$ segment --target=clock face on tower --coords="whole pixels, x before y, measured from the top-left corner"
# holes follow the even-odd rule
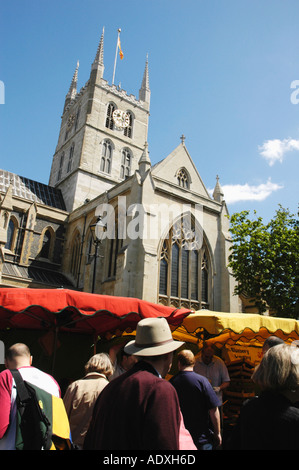
[[[125,128],[129,126],[130,120],[128,113],[125,112],[118,109],[116,109],[113,113],[113,120],[116,126],[120,128]]]

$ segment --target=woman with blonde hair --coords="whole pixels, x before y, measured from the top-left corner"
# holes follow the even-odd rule
[[[294,346],[286,344],[282,344],[273,347],[268,350],[255,370],[252,377],[253,382],[260,388],[261,392],[259,396],[245,402],[241,410],[239,420],[229,447],[233,449],[251,450],[255,449],[262,450],[299,450],[299,409],[294,405],[299,399],[299,349]]]
[[[109,382],[108,379],[113,373],[113,367],[110,359],[108,355],[104,353],[100,353],[91,357],[85,365],[85,377],[71,383],[67,389],[63,399],[69,419],[73,443],[82,449],[84,441],[91,419],[94,405],[99,395]]]

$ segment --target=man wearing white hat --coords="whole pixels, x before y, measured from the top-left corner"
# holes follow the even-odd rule
[[[138,357],[138,362],[128,371],[110,382],[100,395],[96,403],[91,424],[84,443],[84,449],[89,450],[179,450],[179,433],[181,416],[178,398],[174,387],[168,382],[162,379],[168,372],[172,364],[173,352],[185,343],[173,340],[170,328],[165,318],[148,318],[140,321],[137,326],[136,338],[125,346],[125,352]]]

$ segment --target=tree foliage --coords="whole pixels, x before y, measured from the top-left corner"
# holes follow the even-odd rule
[[[253,299],[261,314],[266,311],[267,306],[274,310],[276,316],[294,318],[299,318],[299,220],[286,209],[280,206],[270,223],[265,224],[262,218],[256,216],[252,221],[249,217],[249,210],[233,214],[230,219],[231,226],[232,244],[229,260],[229,264],[238,283],[234,294],[244,294]]]

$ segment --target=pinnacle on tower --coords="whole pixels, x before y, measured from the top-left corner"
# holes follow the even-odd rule
[[[97,51],[91,70],[101,70],[103,77],[104,67],[104,26],[103,29],[100,41],[98,47]]]
[[[148,60],[148,55],[147,55],[144,73],[142,82],[141,87],[139,91],[139,100],[150,103],[150,94],[149,79]]]
[[[77,93],[78,72],[79,65],[79,61],[77,61],[77,65],[71,82],[69,90],[66,96],[64,110],[68,104],[76,97]]]

